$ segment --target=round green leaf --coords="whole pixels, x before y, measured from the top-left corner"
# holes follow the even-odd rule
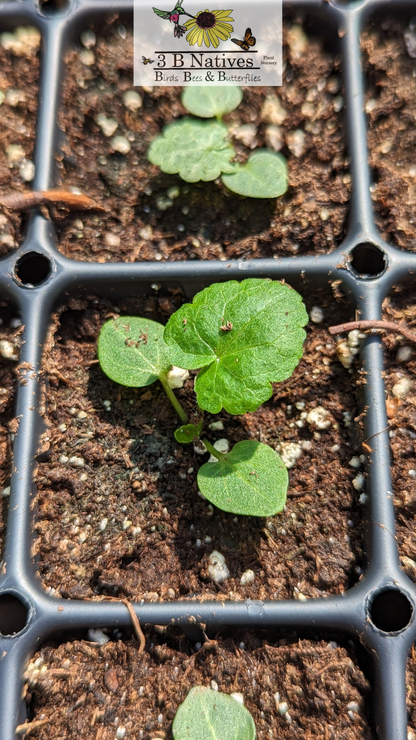
[[[288,475],[286,467],[280,457],[270,446],[254,441],[246,440],[238,443],[218,462],[207,462],[199,469],[197,478],[200,491],[210,502],[222,510],[236,514],[264,517],[273,515],[280,511],[284,508],[288,483]]]
[[[193,424],[186,424],[175,430],[174,434],[176,441],[182,444],[186,444],[191,442],[197,437],[199,437],[200,432],[200,428]]]
[[[143,387],[151,384],[156,381],[161,374],[167,372],[172,364],[168,356],[169,349],[163,338],[164,326],[154,321],[138,317],[120,317],[109,321],[102,327],[98,341],[98,357],[102,370],[114,381],[122,385],[133,387]]]
[[[222,172],[229,173],[236,171],[236,165],[230,161],[235,156],[235,151],[228,141],[228,128],[218,121],[201,121],[190,119],[183,119],[165,127],[163,134],[156,137],[151,144],[148,153],[148,158],[153,164],[157,165],[165,172],[171,174],[179,173],[180,177],[187,182],[208,181],[216,179]]]
[[[180,705],[174,720],[172,728],[174,740],[255,740],[256,732],[253,718],[249,711],[242,705],[229,695],[200,686],[192,688],[184,702]]]
[[[193,86],[184,88],[181,99],[184,107],[192,114],[203,118],[220,117],[238,107],[242,99],[243,95],[242,89],[237,86],[223,87],[219,86],[213,87]]]
[[[288,179],[287,164],[283,155],[263,149],[254,152],[249,158],[246,164],[242,166],[233,174],[223,174],[222,179],[225,186],[230,190],[240,195],[256,198],[275,198],[284,194],[288,187]]]
[[[302,328],[309,320],[300,295],[288,285],[275,281],[260,279],[248,279],[240,283],[233,281],[212,285],[195,296],[192,304],[185,304],[170,318],[165,329],[164,337],[171,350],[172,363],[188,369],[202,368],[196,379],[195,388],[200,408],[218,414],[223,407],[233,415],[255,410],[272,395],[271,383],[289,378],[299,361],[306,333]]]

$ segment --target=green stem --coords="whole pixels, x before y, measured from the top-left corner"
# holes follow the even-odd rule
[[[166,378],[166,374],[159,374],[159,379],[169,399],[176,411],[180,419],[183,424],[186,424],[190,421],[185,411],[173,392],[168,383]]]
[[[226,459],[226,455],[222,453],[215,449],[213,445],[210,443],[208,439],[202,437],[202,441],[205,445],[208,451],[220,461]]]

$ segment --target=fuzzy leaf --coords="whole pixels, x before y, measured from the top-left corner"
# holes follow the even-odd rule
[[[192,304],[184,304],[169,320],[163,337],[171,349],[172,362],[188,369],[202,368],[194,382],[200,408],[218,414],[223,407],[233,415],[255,410],[272,395],[271,383],[289,378],[299,361],[306,333],[302,328],[309,320],[300,295],[286,284],[264,279],[249,279],[240,283],[233,281],[212,285],[195,296]]]
[[[172,729],[174,740],[255,740],[256,732],[253,718],[249,711],[232,697],[227,694],[212,690],[202,686],[197,686],[191,689],[186,699],[179,707],[174,720]]]
[[[217,86],[215,87],[191,86],[185,88],[182,94],[181,100],[184,107],[192,114],[203,118],[220,117],[238,107],[243,97],[242,89],[238,86],[230,87],[225,87]]]
[[[98,341],[98,357],[102,370],[114,381],[122,385],[133,387],[143,387],[151,384],[156,381],[161,374],[168,371],[172,364],[168,356],[169,350],[163,338],[164,326],[154,321],[138,317],[120,317],[106,322],[101,329]]]
[[[288,187],[288,177],[287,164],[283,155],[263,149],[255,152],[251,154],[246,164],[242,166],[233,174],[223,174],[222,179],[225,186],[230,190],[240,195],[256,198],[275,198],[284,194]]]
[[[270,446],[254,441],[246,440],[238,443],[218,462],[208,462],[201,466],[197,475],[199,489],[210,502],[222,510],[236,514],[264,517],[273,515],[280,511],[284,508],[288,483],[288,475],[286,467],[277,453]]]
[[[191,442],[197,437],[199,437],[201,430],[201,425],[198,426],[191,423],[191,424],[182,425],[181,427],[175,430],[174,434],[176,441],[182,444],[186,444]]]
[[[171,174],[179,173],[180,177],[187,182],[208,181],[214,180],[222,173],[230,173],[236,171],[237,165],[229,161],[235,156],[235,151],[228,141],[228,128],[218,121],[201,121],[190,119],[182,119],[165,127],[163,134],[156,137],[151,144],[148,153],[148,158],[153,164],[157,165],[165,172]]]

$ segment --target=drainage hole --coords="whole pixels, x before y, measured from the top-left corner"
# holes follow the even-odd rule
[[[413,610],[412,606],[408,599],[403,593],[396,589],[389,589],[381,592],[374,598],[370,606],[370,616],[373,623],[376,627],[384,632],[397,632],[403,629],[409,624]]]
[[[360,243],[351,251],[351,266],[354,273],[360,277],[376,277],[382,274],[386,267],[386,261],[384,252],[378,247],[369,243]]]
[[[23,630],[26,625],[28,616],[28,608],[15,596],[9,593],[0,594],[0,634],[4,636],[9,635],[14,635]]]
[[[71,0],[39,0],[39,8],[41,12],[45,15],[51,15],[57,12],[61,11],[69,6]]]
[[[16,264],[15,271],[15,275],[25,286],[30,287],[38,286],[44,282],[51,273],[51,264],[48,258],[41,254],[36,252],[30,252],[23,255]]]

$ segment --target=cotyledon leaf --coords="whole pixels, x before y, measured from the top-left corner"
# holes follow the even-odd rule
[[[211,413],[219,413],[223,407],[233,415],[255,410],[272,395],[271,383],[289,378],[302,355],[303,344],[306,334],[302,327],[307,323],[308,317],[300,295],[286,284],[276,281],[252,278],[241,282],[231,281],[212,285],[196,295],[192,304],[184,304],[169,320],[163,337],[171,349],[172,363],[188,369],[202,368],[195,381],[198,405]]]
[[[186,86],[181,97],[182,103],[187,110],[194,115],[204,118],[208,118],[216,116],[221,116],[234,110],[241,102],[243,95],[242,88],[235,86],[226,87],[216,86],[212,87],[206,86]]]
[[[226,454],[217,462],[207,462],[199,469],[197,478],[200,491],[211,503],[224,511],[236,514],[262,517],[271,516],[284,509],[288,484],[288,475],[287,470],[282,460],[276,452],[269,446],[252,440],[246,440],[237,443],[230,452]]]
[[[256,151],[250,155],[248,161],[232,174],[224,174],[221,179],[226,187],[239,195],[256,198],[276,198],[284,194],[288,187],[288,172],[286,160],[281,154],[270,151],[266,149],[262,149]]]
[[[158,136],[152,141],[148,153],[148,158],[153,164],[157,165],[165,172],[171,174],[179,173],[180,177],[187,182],[208,181],[214,180],[222,173],[231,173],[237,170],[238,166],[230,161],[235,156],[235,151],[228,141],[228,128],[223,124],[216,121],[200,121],[186,118],[166,126],[162,134]]]
[[[160,375],[168,371],[172,364],[168,356],[169,350],[163,338],[164,329],[163,325],[145,318],[127,316],[109,320],[102,328],[98,340],[98,357],[102,370],[114,381],[122,385],[133,387],[143,387],[151,384],[157,380]]]
[[[231,696],[202,686],[197,686],[191,689],[186,699],[179,707],[173,723],[172,730],[174,740],[255,740],[256,732],[253,718],[248,710]]]
[[[201,434],[202,428],[202,423],[196,425],[192,423],[188,423],[190,424],[185,424],[175,430],[174,434],[176,441],[182,444],[187,444],[191,442]]]

